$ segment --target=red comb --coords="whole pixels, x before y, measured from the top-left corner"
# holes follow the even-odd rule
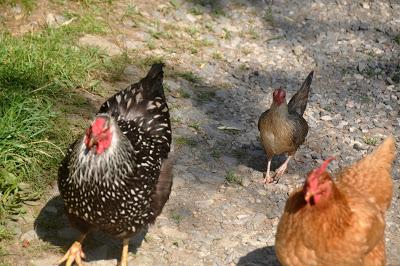
[[[313,170],[311,175],[309,176],[318,176],[322,174],[326,169],[331,161],[335,160],[335,157],[330,157],[324,161],[319,168],[317,168]]]

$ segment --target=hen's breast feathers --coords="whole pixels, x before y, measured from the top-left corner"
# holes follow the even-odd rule
[[[258,125],[259,129],[261,133],[261,140],[265,149],[271,153],[269,154],[280,154],[286,152],[293,152],[297,150],[300,145],[304,142],[308,132],[308,125],[305,119],[297,114],[289,114],[286,116],[277,116],[273,110],[268,110],[262,114],[259,120]]]

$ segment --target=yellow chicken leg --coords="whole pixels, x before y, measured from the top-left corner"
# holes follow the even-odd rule
[[[123,238],[123,246],[121,259],[120,263],[120,266],[128,266],[128,254],[129,242],[129,238],[125,238],[124,240]]]
[[[86,234],[81,234],[78,240],[74,242],[62,259],[58,260],[58,264],[64,263],[62,262],[66,261],[66,266],[71,266],[75,261],[78,266],[83,266],[82,261],[82,257],[83,259],[85,258],[85,254],[82,250],[82,243],[86,236]]]

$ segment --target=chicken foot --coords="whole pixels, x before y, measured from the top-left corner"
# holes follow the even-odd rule
[[[293,155],[289,155],[287,159],[285,161],[275,172],[275,175],[271,178],[274,179],[275,177],[279,177],[283,175],[287,168],[289,162],[292,156]]]
[[[62,259],[58,260],[58,264],[60,264],[65,261],[66,261],[66,266],[71,266],[75,261],[78,266],[83,266],[82,261],[82,257],[83,259],[85,258],[85,254],[82,250],[82,243],[86,236],[86,234],[81,234],[78,240],[74,242]]]

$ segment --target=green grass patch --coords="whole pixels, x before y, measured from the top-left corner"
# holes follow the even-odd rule
[[[90,26],[94,21],[82,19],[74,21],[70,25],[55,29],[48,28],[41,31],[14,38],[8,33],[0,30],[0,170],[0,239],[5,237],[8,233],[4,226],[8,218],[17,217],[24,212],[23,202],[37,199],[50,182],[56,178],[57,169],[67,145],[71,142],[73,137],[68,122],[62,117],[62,112],[72,112],[68,105],[79,105],[80,101],[71,90],[79,87],[86,88],[92,85],[100,73],[107,71],[104,56],[96,49],[76,47],[76,40],[86,31],[93,32]]]
[[[193,83],[197,83],[201,82],[201,77],[197,76],[197,75],[190,71],[182,71],[184,72],[178,71],[173,72],[175,73],[171,73],[171,75],[176,77],[180,77],[188,81]]]
[[[177,93],[177,97],[182,98],[190,98],[190,94],[184,90],[183,89],[179,89]]]
[[[365,144],[375,146],[378,144],[379,139],[376,137],[364,135],[362,139]]]
[[[35,4],[35,1],[33,0],[0,0],[0,5],[7,5],[14,6],[18,4],[19,4],[25,9],[28,11],[32,10]]]
[[[188,126],[191,128],[195,129],[197,131],[201,130],[200,129],[200,123],[198,122],[191,122]]]
[[[109,74],[110,81],[117,81],[121,80],[126,66],[133,62],[132,61],[128,56],[125,52],[123,55],[107,58],[104,61],[106,69]]]
[[[175,142],[176,144],[181,146],[185,145],[193,147],[197,145],[197,142],[195,140],[185,137],[181,136],[177,136],[179,137],[176,137]]]
[[[216,149],[213,149],[211,152],[211,156],[215,159],[219,159],[222,155],[220,150]]]
[[[215,99],[215,92],[213,91],[198,91],[197,93],[196,91],[197,100],[199,100],[201,102],[206,102],[211,101],[214,97]]]
[[[183,220],[183,216],[180,214],[176,212],[172,212],[170,216],[177,224],[181,224],[179,223]]]
[[[234,173],[234,171],[228,171],[226,174],[225,179],[228,183],[233,184],[243,185],[242,184],[242,177],[239,176]]]
[[[396,35],[398,36],[395,36],[394,40],[396,44],[397,43],[399,46],[400,44],[400,34]]]

